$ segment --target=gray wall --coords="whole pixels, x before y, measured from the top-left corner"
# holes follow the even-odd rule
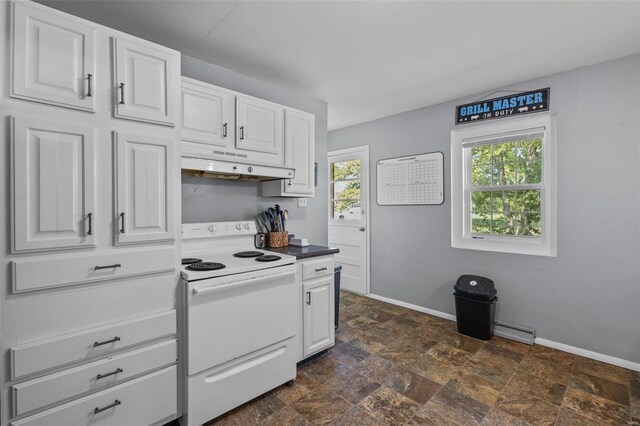
[[[434,151],[444,151],[446,200],[442,206],[378,206],[372,192],[371,225],[371,289],[372,293],[451,314],[455,313],[451,288],[459,275],[466,273],[485,275],[495,280],[500,298],[497,316],[499,320],[537,328],[539,337],[640,363],[640,55],[626,58],[518,84],[505,89],[523,90],[551,87],[551,111],[557,115],[558,175],[558,256],[554,258],[454,249],[450,245],[449,155],[455,105],[477,99],[486,93],[329,132],[329,150],[369,144],[372,188],[376,186],[375,164],[378,159]]]
[[[182,74],[185,76],[315,114],[315,156],[318,163],[318,185],[315,189],[315,197],[308,199],[308,207],[297,208],[296,199],[286,198],[260,197],[260,183],[219,180],[182,176],[182,223],[252,219],[254,215],[266,207],[277,203],[284,209],[288,209],[289,213],[288,229],[290,233],[306,237],[314,244],[327,244],[327,232],[328,212],[326,207],[327,193],[326,177],[327,171],[327,103],[306,96],[297,94],[261,81],[250,78],[224,68],[182,55]]]

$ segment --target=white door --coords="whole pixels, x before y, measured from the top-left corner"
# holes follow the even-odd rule
[[[340,252],[335,257],[335,261],[342,265],[341,282],[341,288],[362,294],[369,294],[369,232],[368,228],[369,186],[369,153],[368,146],[355,148],[328,153],[329,177],[329,246],[340,248]]]
[[[116,165],[115,177],[116,203],[115,231],[117,244],[152,242],[173,239],[173,224],[172,185],[171,140],[145,136],[125,134],[114,132]]]
[[[181,137],[182,141],[193,142],[189,146],[190,154],[192,149],[200,151],[204,154],[211,156],[215,147],[233,148],[235,137],[235,93],[198,81],[183,77],[181,93],[182,101],[182,120]]]
[[[314,144],[315,136],[315,117],[314,115],[292,110],[286,110],[285,117],[285,143],[286,165],[295,169],[295,177],[284,182],[284,193],[294,195],[313,196],[314,192],[314,170],[315,148]]]
[[[82,20],[47,12],[23,2],[14,2],[13,67],[12,96],[35,101],[89,111],[94,111],[95,78],[95,28],[88,26]]]
[[[249,96],[239,95],[235,98],[237,103],[236,128],[236,146],[238,150],[251,152],[251,158],[255,161],[263,164],[284,165],[284,107]]]
[[[304,344],[303,355],[306,357],[314,353],[331,346],[334,344],[334,318],[333,279],[330,277],[303,283],[304,329]]]
[[[179,57],[179,53],[152,43],[118,38],[114,38],[115,80],[115,117],[168,125],[174,126],[175,120],[175,110],[177,86],[179,82],[177,72]]]
[[[93,226],[95,218],[95,166],[93,129],[21,118],[13,118],[13,177],[14,251],[25,251],[64,248],[94,245]]]

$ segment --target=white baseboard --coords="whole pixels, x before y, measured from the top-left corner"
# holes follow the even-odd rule
[[[538,337],[535,337],[535,343],[537,344],[577,355],[587,358],[592,359],[617,366],[631,370],[640,372],[640,363],[630,361],[576,347],[552,341]],[[388,303],[421,312],[448,320],[455,321],[456,317],[450,314],[426,308],[416,305],[377,295],[370,293],[368,297]]]

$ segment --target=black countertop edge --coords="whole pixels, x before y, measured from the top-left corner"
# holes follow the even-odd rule
[[[289,246],[277,248],[265,247],[265,250],[297,257],[295,259],[303,259],[322,256],[335,254],[339,253],[339,249],[335,248],[328,247],[315,245],[310,245],[306,247]]]

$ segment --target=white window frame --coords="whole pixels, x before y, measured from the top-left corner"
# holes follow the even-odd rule
[[[557,253],[557,166],[555,116],[550,114],[528,116],[523,118],[514,118],[488,124],[456,129],[451,132],[451,246],[457,248],[555,257]],[[521,236],[479,235],[471,233],[470,176],[471,158],[471,146],[463,146],[471,140],[478,141],[500,138],[506,134],[523,133],[534,130],[543,134],[542,143],[542,156],[541,213],[542,233],[541,237]]]

